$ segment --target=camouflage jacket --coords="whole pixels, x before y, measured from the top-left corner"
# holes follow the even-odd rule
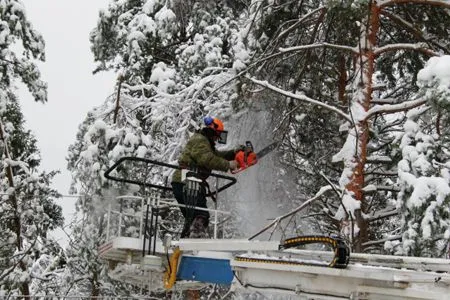
[[[223,171],[225,172],[229,170],[229,160],[234,160],[234,150],[224,151],[218,151],[211,144],[207,137],[201,133],[195,133],[188,141],[178,160],[180,166],[188,168],[197,167],[201,173],[209,174],[213,170]],[[181,182],[181,170],[176,170],[173,175],[172,182]]]

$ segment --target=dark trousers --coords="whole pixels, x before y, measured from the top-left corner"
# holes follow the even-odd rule
[[[181,235],[182,238],[189,236],[189,230],[192,223],[195,219],[201,218],[206,229],[209,223],[209,219],[210,215],[208,211],[197,210],[193,208],[194,206],[203,208],[207,208],[206,203],[206,189],[204,185],[201,185],[200,191],[190,191],[185,188],[185,184],[176,182],[172,182],[172,190],[174,194],[175,198],[179,204],[185,205],[188,207],[179,207],[185,219],[185,223]]]

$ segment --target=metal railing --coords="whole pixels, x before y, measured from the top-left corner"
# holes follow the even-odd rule
[[[149,254],[155,253],[156,238],[159,228],[158,222],[159,218],[159,211],[162,205],[181,207],[203,211],[208,211],[214,218],[213,238],[218,239],[219,214],[229,215],[229,213],[217,209],[217,202],[214,209],[203,208],[195,206],[178,204],[175,200],[170,201],[161,199],[161,193],[172,191],[171,187],[161,183],[161,176],[156,176],[160,179],[150,178],[154,181],[147,181],[149,172],[156,174],[165,174],[164,169],[178,169],[184,171],[188,171],[193,177],[202,178],[205,174],[194,170],[182,168],[178,166],[144,158],[132,157],[123,157],[107,170],[105,172],[104,176],[108,179],[119,182],[138,185],[145,190],[150,191],[150,197],[146,198],[134,196],[124,196],[118,197],[119,201],[119,208],[114,211],[111,203],[109,204],[107,230],[107,241],[111,238],[111,229],[116,223],[111,223],[111,217],[117,215],[118,219],[116,236],[123,236],[123,229],[125,220],[135,219],[138,220],[138,237],[143,239],[143,255],[145,255],[145,251],[147,236],[149,241],[148,250]],[[232,177],[212,172],[205,177],[210,176],[215,179],[214,191],[209,191],[209,184],[206,196],[210,196],[217,200],[218,193],[226,189],[236,183],[236,179]],[[127,213],[122,206],[126,199],[133,201],[140,201],[140,207],[141,215]],[[145,174],[140,177],[139,172],[135,172],[123,174],[118,170],[134,170],[146,170]],[[221,186],[219,184],[219,179],[224,180],[226,183]],[[126,164],[131,164],[125,169]],[[150,233],[146,232],[149,228]],[[136,176],[139,178],[132,178]]]
[[[117,203],[109,203],[108,208],[107,220],[106,239],[107,241],[114,237],[118,237],[127,236],[131,235],[131,237],[142,238],[143,234],[143,216],[144,216],[142,212],[145,204],[145,198],[137,196],[127,195],[116,197]],[[124,204],[126,200],[130,200],[132,201],[141,205],[134,208],[139,209],[139,214],[127,212],[124,208]],[[133,226],[138,228],[138,235],[133,237],[133,234],[124,234],[122,229],[126,226]],[[113,205],[119,203],[118,209],[114,209]],[[117,229],[112,233],[116,225]]]
[[[218,238],[218,233],[223,222],[219,222],[220,216],[230,216],[232,213],[223,210],[189,206],[177,203],[173,198],[160,198],[155,194],[146,198],[138,196],[126,195],[116,197],[117,201],[114,203],[109,202],[107,217],[106,240],[109,240],[116,237],[133,237],[142,239],[146,237],[146,229],[149,230],[153,229],[148,226],[148,222],[152,223],[151,216],[157,219],[157,210],[158,210],[165,206],[176,207],[182,208],[181,207],[209,212],[212,215],[213,235],[214,240]],[[138,204],[134,206],[134,211],[140,210],[140,213],[130,213],[125,209],[127,203],[133,202]],[[123,229],[131,226],[137,230],[134,235],[130,230],[127,232]],[[146,219],[147,211],[150,219]],[[118,207],[114,208],[114,204],[118,205]],[[156,228],[155,234],[160,228]]]

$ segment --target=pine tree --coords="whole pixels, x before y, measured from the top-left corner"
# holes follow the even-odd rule
[[[384,222],[383,230],[379,230],[380,215],[391,218],[397,212],[393,207],[398,189],[396,185],[396,164],[400,159],[399,145],[395,137],[405,121],[404,113],[398,113],[426,103],[423,99],[412,101],[416,91],[416,75],[428,57],[442,51],[448,51],[448,39],[442,22],[448,22],[445,9],[447,3],[427,3],[419,1],[413,5],[404,5],[402,1],[387,1],[380,4],[375,1],[272,2],[254,1],[252,37],[263,45],[250,63],[251,82],[282,95],[286,100],[280,102],[280,125],[287,161],[300,169],[299,182],[310,183],[304,190],[308,199],[326,183],[316,172],[318,164],[323,173],[340,187],[342,195],[327,195],[313,207],[313,215],[322,215],[319,225],[327,232],[346,232],[352,239],[356,251],[380,249],[380,244],[372,249],[372,241],[391,235],[392,230],[400,230],[393,222]],[[410,24],[418,24],[434,33],[425,36]],[[344,147],[332,156],[329,150]],[[305,138],[305,133],[312,134]],[[372,225],[378,230],[371,230]]]
[[[402,158],[398,165],[400,191],[397,204],[401,212],[402,230],[403,234],[401,243],[396,245],[391,243],[387,245],[391,250],[408,255],[431,257],[445,257],[448,250],[447,246],[450,236],[450,213],[449,209],[450,195],[450,170],[449,139],[448,130],[441,131],[440,119],[448,120],[450,114],[449,103],[450,90],[448,86],[450,56],[431,58],[425,67],[419,73],[419,95],[428,100],[428,105],[410,112],[404,126],[405,131],[402,137],[400,147]]]
[[[27,296],[35,292],[42,278],[54,276],[53,267],[41,272],[36,269],[37,264],[58,260],[59,246],[47,236],[48,231],[62,225],[63,221],[61,208],[54,203],[53,199],[59,195],[50,187],[51,181],[56,172],[47,173],[38,171],[40,160],[35,138],[24,127],[24,121],[16,94],[16,80],[20,79],[26,86],[36,101],[47,102],[47,86],[40,78],[40,73],[33,60],[44,60],[44,42],[40,34],[35,31],[28,20],[21,1],[6,0],[0,3],[1,34],[0,45],[1,52],[0,63],[1,76],[0,81],[0,158],[2,165],[0,172],[0,221],[2,230],[0,234],[1,246],[0,295],[22,295]]]
[[[225,88],[209,99],[207,93],[219,87],[236,74],[237,53],[242,61],[247,59],[242,47],[232,47],[240,42],[238,27],[234,19],[242,8],[239,1],[112,1],[107,10],[100,13],[98,24],[91,34],[92,49],[98,65],[96,71],[115,69],[119,74],[116,95],[106,100],[103,105],[92,110],[81,127],[76,142],[70,147],[69,166],[74,178],[75,187],[84,196],[77,205],[80,213],[79,223],[72,230],[75,243],[71,245],[70,255],[68,264],[77,280],[76,292],[86,295],[104,295],[116,292],[108,285],[109,279],[105,276],[104,267],[97,255],[97,247],[106,241],[104,212],[100,208],[113,199],[108,196],[112,190],[127,190],[138,196],[145,196],[148,190],[119,185],[105,180],[102,174],[118,159],[125,156],[136,156],[171,163],[175,162],[180,148],[193,132],[200,117],[209,113],[221,112],[221,117],[231,114],[231,101],[237,97],[233,86]],[[167,183],[173,170],[153,171],[149,174],[144,166],[127,166],[121,170],[122,176],[133,176],[137,179],[145,178],[153,182]],[[225,2],[235,4],[229,7]],[[89,242],[82,242],[88,237]]]
[[[40,273],[36,269],[37,265],[47,264],[61,259],[61,250],[57,242],[46,236],[49,231],[63,225],[62,209],[53,202],[59,195],[54,189],[50,188],[51,180],[57,172],[45,173],[38,173],[40,158],[35,139],[30,132],[23,128],[24,120],[15,96],[9,94],[10,103],[6,104],[5,111],[1,113],[0,134],[2,144],[4,168],[0,174],[1,182],[0,189],[2,196],[0,222],[2,226],[0,256],[8,259],[2,260],[2,266],[0,274],[0,285],[3,292],[12,295],[29,295],[42,289],[37,288],[42,284],[39,278],[51,278],[55,276],[54,271],[58,268],[58,264]]]
[[[220,110],[222,118],[231,113],[231,103],[239,97],[233,86],[229,86],[208,98],[208,91],[216,90],[233,77],[248,55],[242,46],[237,24],[234,19],[242,8],[237,1],[226,1],[236,5],[228,6],[225,2],[195,1],[188,3],[181,1],[166,2],[160,1],[134,2],[130,1],[120,2],[115,0],[100,16],[98,24],[91,34],[92,49],[99,66],[97,70],[114,69],[119,72],[119,82],[123,83],[116,102],[117,109],[125,102],[135,102],[134,112],[143,130],[151,133],[155,160],[162,156],[166,162],[174,162],[181,145],[195,128],[192,124],[208,113],[214,114]]]

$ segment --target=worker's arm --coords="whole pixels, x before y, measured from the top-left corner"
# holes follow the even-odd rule
[[[206,140],[204,141],[199,141],[192,147],[191,152],[192,157],[195,161],[198,167],[209,169],[211,170],[228,171],[230,167],[230,164],[228,160],[215,153],[214,152],[209,144]],[[234,152],[233,155],[234,157]]]
[[[229,161],[230,160],[234,160],[236,151],[233,149],[234,150],[229,150],[217,151],[217,155]]]

